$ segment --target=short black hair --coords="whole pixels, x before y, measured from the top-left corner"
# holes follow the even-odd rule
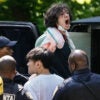
[[[44,20],[46,28],[47,27],[57,27],[56,24],[58,20],[59,15],[60,17],[61,11],[62,13],[64,9],[68,10],[70,18],[71,20],[72,18],[72,16],[71,11],[67,4],[61,3],[55,3],[57,4],[52,4],[51,6],[44,15]]]
[[[50,69],[50,68],[52,65],[52,61],[53,53],[46,49],[42,47],[37,47],[35,48],[34,48],[28,52],[27,56],[26,54],[26,59],[28,60],[32,59],[30,60],[36,61],[40,60],[42,63],[45,69],[46,68]]]
[[[89,67],[89,62],[88,57],[85,51],[78,49],[77,49],[73,51],[69,56],[68,60],[69,64],[75,63],[77,66],[82,67],[80,66],[85,66]]]

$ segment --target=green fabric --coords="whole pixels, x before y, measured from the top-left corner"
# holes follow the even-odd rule
[[[50,31],[51,30],[47,30],[48,32],[55,41],[57,44],[57,41],[54,37]]]
[[[46,33],[43,34],[37,39],[35,43],[35,47],[41,46],[41,45],[43,41],[46,37]],[[55,41],[57,44],[57,41],[52,34],[48,28],[47,31]]]
[[[46,37],[46,34],[42,34],[36,41],[35,43],[35,47],[37,47],[41,46],[41,45],[43,41]]]

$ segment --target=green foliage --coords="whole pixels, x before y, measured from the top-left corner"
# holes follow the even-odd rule
[[[51,4],[59,2],[63,2],[68,4],[71,9],[73,17],[73,21],[74,20],[82,18],[90,17],[95,16],[100,16],[100,1],[98,0],[91,0],[91,3],[90,4],[84,3],[85,4],[80,4],[75,0],[3,0],[6,2],[0,2],[0,20],[7,20],[24,21],[30,21],[37,24],[38,27],[41,34],[42,34],[45,29],[44,25],[43,14],[50,6]]]

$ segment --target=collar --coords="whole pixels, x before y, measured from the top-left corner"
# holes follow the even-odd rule
[[[90,72],[89,68],[84,68],[86,69],[83,69],[75,71],[74,72],[73,74],[76,75],[80,74],[84,74],[85,72],[85,74]]]
[[[74,72],[72,78],[75,80],[79,80],[80,79],[84,81],[88,81],[89,80],[92,73],[91,72],[89,69],[90,68],[86,68],[84,69],[78,70]]]

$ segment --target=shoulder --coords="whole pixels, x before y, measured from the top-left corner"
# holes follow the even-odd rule
[[[73,81],[72,77],[69,78],[65,80],[64,80],[62,84],[58,86],[58,89],[62,89],[66,87],[67,88],[68,88],[72,85]]]
[[[92,73],[91,76],[91,80],[92,78],[95,82],[95,80],[100,82],[100,74]]]
[[[30,77],[30,79],[25,83],[24,88],[27,88],[25,89],[29,88],[33,88],[34,87],[32,86],[37,87],[41,81],[40,79],[42,78],[38,76],[35,77]]]
[[[100,78],[100,74],[93,73],[91,74],[93,78],[94,77]]]
[[[43,34],[39,37],[38,38],[35,43],[35,47],[41,46],[42,41],[43,42],[47,35],[45,33]]]
[[[69,86],[71,82],[72,78],[69,78],[65,80],[61,83],[63,84],[58,85],[55,90],[53,95],[54,99],[57,95],[57,97],[62,97],[60,96],[64,94],[66,90],[68,91]],[[66,91],[66,93],[67,93],[67,92]],[[59,100],[60,100],[60,99],[59,98]]]
[[[25,76],[17,72],[16,76],[14,78],[14,82],[20,84],[24,85],[28,80],[28,77]]]
[[[64,82],[64,84],[68,84],[72,82],[73,82],[73,78],[71,77],[67,78]]]
[[[60,76],[55,74],[54,75],[55,78],[60,80],[63,81],[65,80]]]

